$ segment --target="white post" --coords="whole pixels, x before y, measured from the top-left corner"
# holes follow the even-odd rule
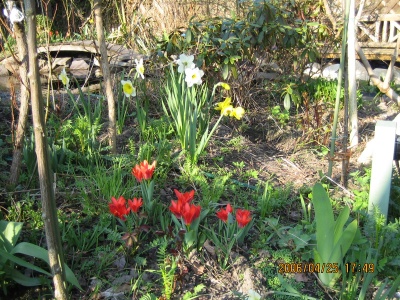
[[[374,207],[378,208],[379,212],[383,214],[387,220],[391,181],[392,173],[396,131],[396,123],[391,121],[378,121],[376,125],[374,143],[375,146],[373,155],[371,177],[368,213],[371,217],[373,215]]]

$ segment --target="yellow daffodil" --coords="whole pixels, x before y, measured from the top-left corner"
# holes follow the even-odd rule
[[[126,97],[135,96],[136,96],[136,90],[133,86],[132,82],[129,80],[121,80],[121,83],[123,91]]]
[[[145,71],[143,63],[143,57],[142,60],[141,58],[139,62],[136,58],[135,60],[136,64],[136,70],[138,74],[142,77],[143,80],[144,78],[144,71]]]
[[[234,117],[239,120],[242,118],[245,112],[245,110],[241,107],[235,107],[237,108],[233,108],[230,112],[230,116],[233,117]]]
[[[68,89],[69,87],[69,79],[65,70],[65,68],[63,68],[59,76],[59,78],[62,82],[64,86]]]
[[[226,83],[222,82],[220,82],[216,85],[218,86],[222,86],[221,87],[226,90],[230,90],[230,85]]]
[[[232,98],[228,97],[222,102],[217,103],[217,108],[216,106],[215,110],[219,110],[221,111],[221,115],[228,116],[226,115],[230,114],[233,109],[233,106],[231,104],[231,99]]]

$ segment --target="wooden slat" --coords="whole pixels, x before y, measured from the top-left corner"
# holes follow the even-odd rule
[[[375,42],[378,42],[377,34],[375,31],[375,36],[364,24],[360,23],[358,24],[358,28],[360,28],[362,32],[366,35],[372,40]]]
[[[382,42],[387,42],[387,33],[388,21],[383,21],[382,36]]]
[[[364,53],[368,60],[381,60],[390,61],[391,57],[393,53],[393,48],[389,49],[390,48],[381,49],[383,48],[366,48],[362,47]],[[322,51],[324,58],[339,58],[340,56],[340,49],[332,51],[328,50]],[[398,55],[396,61],[400,62],[400,55]],[[358,55],[357,58],[359,58]]]
[[[368,22],[385,21],[400,21],[400,14],[384,14],[380,15],[372,15],[364,16],[360,18],[360,21],[364,22]]]

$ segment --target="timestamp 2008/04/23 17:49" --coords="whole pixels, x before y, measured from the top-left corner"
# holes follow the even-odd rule
[[[339,267],[338,263],[280,263],[278,266],[278,273],[282,274],[285,273],[339,273]],[[349,272],[356,273],[372,273],[375,271],[375,267],[373,263],[367,263],[363,264],[355,263],[345,263],[344,266],[346,273],[351,273]]]

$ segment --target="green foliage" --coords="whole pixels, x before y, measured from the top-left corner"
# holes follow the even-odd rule
[[[207,232],[208,238],[214,243],[216,250],[217,259],[219,264],[222,269],[228,269],[231,258],[231,252],[234,245],[236,244],[238,245],[242,243],[244,238],[252,227],[254,223],[254,219],[249,222],[244,228],[240,228],[235,220],[234,221],[233,213],[229,213],[228,217],[226,222],[219,220],[217,225],[215,229],[209,230]]]
[[[369,194],[371,174],[371,168],[366,168],[363,173],[356,171],[349,174],[357,184],[358,188],[351,190],[355,196],[353,199],[346,199],[349,203],[353,203],[353,207],[354,211],[360,212],[364,211],[368,208]]]
[[[280,187],[274,188],[268,181],[263,185],[261,184],[257,186],[255,196],[257,203],[257,207],[259,211],[261,220],[262,220],[274,211],[281,209],[288,205],[294,200],[291,199],[292,187],[289,185],[285,187]]]
[[[400,246],[400,240],[399,242],[400,232],[400,220],[396,218],[393,222],[389,222],[386,225],[386,219],[379,212],[375,212],[372,217],[368,219],[364,227],[364,234],[371,244],[374,249],[379,249],[379,255],[380,263],[384,263],[387,267],[384,273],[387,276],[394,276],[399,273],[400,267],[400,260],[398,254],[398,250]]]
[[[213,90],[210,97],[208,88],[206,84],[199,86],[195,85],[190,87],[186,84],[184,73],[177,74],[171,65],[167,75],[167,80],[164,91],[167,99],[162,103],[164,112],[170,119],[176,135],[181,145],[183,152],[187,153],[189,161],[193,164],[197,162],[200,155],[203,151],[222,118],[223,113],[210,131],[211,109],[212,101],[218,84],[214,86]]]
[[[193,163],[197,161],[198,156],[203,149],[196,148],[198,137],[203,135],[206,127],[208,130],[208,123],[210,119],[208,111],[210,105],[208,97],[208,89],[205,84],[198,88],[194,86],[190,88],[185,84],[184,78],[184,74],[176,74],[171,65],[168,74],[168,80],[165,87],[166,100],[163,104],[164,113],[171,119],[175,133],[179,140],[183,151],[187,151],[190,159]]]
[[[345,229],[344,225],[348,222],[350,211],[347,205],[343,208],[335,222],[329,197],[321,184],[318,183],[313,186],[313,204],[315,209],[316,233],[317,246],[314,252],[314,257],[315,263],[320,265],[321,267],[326,264],[335,264],[337,267],[342,266],[343,258],[355,239],[358,228],[357,220],[352,221]],[[328,273],[326,268],[324,272],[321,268],[321,272],[318,274],[321,281],[324,285],[331,287],[335,284],[339,273]]]
[[[280,125],[284,125],[287,124],[290,118],[290,116],[289,111],[285,109],[285,110],[282,111],[281,107],[278,105],[271,108],[271,113],[273,117],[277,119]]]
[[[302,225],[298,224],[294,226],[286,225],[281,225],[279,222],[279,218],[266,218],[264,222],[266,236],[263,240],[263,243],[268,243],[269,245],[273,245],[287,251],[290,249],[291,253],[297,253],[302,259],[308,261],[311,257],[310,251],[311,247],[314,242],[314,238],[311,233],[306,231]]]
[[[76,184],[81,193],[84,205],[83,206],[84,210],[88,213],[96,212],[103,209],[112,197],[118,197],[121,195],[125,195],[130,198],[134,196],[135,188],[136,184],[133,176],[131,173],[131,166],[133,167],[130,157],[124,156],[119,156],[111,160],[111,162],[101,159],[97,159],[94,161],[95,167],[90,167],[82,168],[82,171],[85,176],[81,177],[77,177]]]
[[[30,135],[28,134],[29,132],[25,135],[25,140],[23,145],[23,149],[22,153],[23,157],[23,161],[27,169],[29,176],[33,175],[36,169],[36,162],[37,164],[35,149],[35,140],[33,131],[34,130],[30,131]]]
[[[189,291],[184,294],[182,298],[182,300],[188,300],[195,299],[197,298],[199,293],[206,287],[204,284],[199,284],[193,288],[193,292]]]
[[[201,203],[202,207],[208,208],[215,203],[218,202],[221,197],[224,193],[226,189],[226,185],[229,179],[231,178],[231,174],[228,174],[219,176],[215,176],[209,173],[204,173],[205,176],[196,176],[195,183],[199,185],[201,189]],[[213,181],[207,180],[206,176],[213,179]]]
[[[104,98],[103,96],[97,97],[92,97],[91,93],[84,94],[78,83],[79,97],[77,100],[68,88],[67,91],[69,95],[77,116],[68,125],[64,134],[72,135],[77,149],[81,154],[79,155],[91,160],[99,149],[99,143],[97,139],[99,133],[102,128],[102,111]],[[95,101],[95,104],[91,103]]]
[[[301,49],[298,58],[302,60],[314,61],[318,56],[317,48],[327,36],[328,29],[325,25],[307,20],[301,20],[294,16],[294,12],[298,9],[293,7],[291,9],[283,8],[281,3],[275,3],[264,1],[253,1],[247,4],[247,13],[242,17],[224,18],[216,17],[209,19],[191,22],[183,37],[178,30],[168,35],[166,33],[158,46],[160,51],[165,52],[169,55],[174,53],[191,52],[195,49],[198,54],[197,65],[212,66],[222,72],[222,76],[225,80],[231,73],[235,79],[238,75],[237,62],[244,59],[252,59],[258,50],[273,52],[271,45],[279,49]]]
[[[33,244],[24,242],[17,244],[17,242],[21,232],[23,223],[17,222],[8,222],[1,219],[0,224],[0,283],[5,294],[7,294],[7,289],[8,281],[10,280],[14,281],[23,286],[35,286],[43,284],[48,280],[44,277],[29,277],[20,272],[16,267],[17,266],[23,267],[32,270],[50,277],[53,275],[41,268],[32,264],[17,256],[19,254],[30,256],[34,258],[39,259],[49,264],[48,251],[45,249]],[[66,280],[79,289],[81,288],[74,274],[65,264]]]
[[[174,290],[174,283],[175,273],[177,269],[177,257],[172,256],[167,253],[167,243],[162,243],[158,249],[157,256],[157,261],[159,269],[159,272],[161,276],[163,285],[163,296],[168,300],[170,299],[172,294]]]

